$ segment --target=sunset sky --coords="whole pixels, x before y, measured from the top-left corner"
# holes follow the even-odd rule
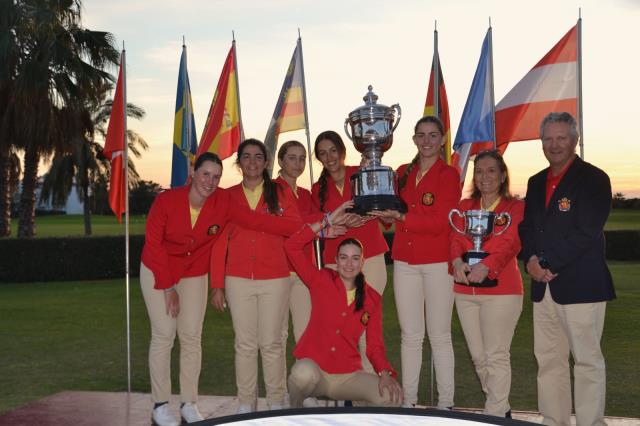
[[[403,114],[390,151],[385,154],[382,163],[394,167],[411,160],[416,151],[411,138],[414,123],[422,116],[433,50],[433,28],[437,19],[441,64],[449,98],[453,135],[459,122],[480,53],[490,16],[493,28],[494,82],[496,104],[521,78],[576,22],[580,6],[583,19],[583,91],[585,159],[610,173],[614,192],[640,198],[640,138],[637,133],[640,113],[639,57],[636,44],[640,38],[640,0],[578,1],[469,1],[429,2],[421,0],[380,1],[288,0],[261,1],[135,0],[83,0],[84,25],[90,29],[110,31],[127,50],[127,99],[145,109],[148,116],[141,122],[129,120],[129,127],[141,133],[151,147],[136,164],[143,179],[156,181],[165,187],[169,186],[175,98],[182,39],[186,38],[189,71],[198,139],[201,134],[221,69],[235,30],[243,124],[246,137],[264,138],[300,28],[303,46],[311,140],[322,130],[333,129],[342,134],[348,146],[347,164],[359,164],[359,155],[343,132],[343,122],[349,112],[362,104],[367,85],[372,84],[381,104],[400,103]],[[511,143],[505,155],[510,168],[513,191],[523,195],[527,177],[546,166],[539,141]],[[222,186],[229,186],[240,181],[234,166],[227,159]],[[304,130],[281,134],[280,142],[295,138],[306,144]],[[315,161],[314,172],[317,179],[321,167]],[[299,183],[308,187],[308,173]]]

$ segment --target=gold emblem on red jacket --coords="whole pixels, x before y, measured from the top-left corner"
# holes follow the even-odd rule
[[[361,323],[365,326],[367,325],[370,318],[370,315],[366,310],[362,315],[360,319]]]
[[[571,206],[571,200],[565,197],[564,197],[559,200],[558,201],[558,207],[561,212],[567,212],[570,210]]]
[[[212,235],[216,235],[218,232],[220,228],[220,226],[218,225],[213,225],[208,228],[207,234],[211,236]]]
[[[428,192],[426,193],[424,193],[422,197],[422,203],[427,206],[431,206],[434,203],[435,199],[434,195],[432,193]]]
[[[506,216],[500,216],[495,219],[495,226],[503,226],[507,223],[507,219]]]

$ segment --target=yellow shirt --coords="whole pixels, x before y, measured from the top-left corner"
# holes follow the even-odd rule
[[[354,289],[346,291],[347,297],[347,304],[349,305],[354,302],[356,294],[356,288],[354,288]]]
[[[190,214],[192,230],[194,228],[197,221],[198,216],[199,216],[201,209],[197,209],[190,206]]]
[[[496,207],[497,207],[501,200],[501,197],[498,197],[489,207],[485,209],[483,207],[483,210],[488,211],[494,211]],[[481,205],[482,207],[482,203],[481,201]]]
[[[264,181],[263,181],[253,190],[250,189],[243,185],[242,186],[244,194],[251,209],[255,210],[263,193],[263,189]]]

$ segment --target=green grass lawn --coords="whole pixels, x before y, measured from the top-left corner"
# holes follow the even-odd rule
[[[33,400],[64,390],[126,391],[126,360],[124,279],[95,282],[61,282],[0,285],[0,381],[0,413]],[[608,305],[603,344],[608,370],[607,415],[636,417],[640,415],[637,399],[640,394],[640,371],[637,360],[640,353],[640,289],[637,285],[640,262],[611,262],[611,266],[619,298]],[[203,336],[203,364],[200,386],[201,395],[235,395],[232,328],[228,312],[223,314],[208,309]],[[526,298],[511,350],[513,375],[510,403],[515,410],[536,410],[536,366],[532,349],[532,305]],[[149,392],[150,388],[147,368],[147,350],[149,338],[149,324],[137,279],[131,282],[132,353],[133,391]],[[483,397],[464,340],[458,320],[454,313],[453,336],[456,359],[456,405],[462,407],[482,407]],[[393,295],[393,286],[389,284],[384,294],[385,325],[384,330],[388,354],[393,365],[400,369],[400,335]],[[420,404],[430,403],[429,384],[428,349],[425,348],[420,397]],[[178,365],[175,361],[172,370],[176,393]],[[292,348],[290,338],[289,355]]]
[[[84,224],[82,215],[52,215],[50,216],[40,216],[36,217],[36,237],[51,237],[80,236],[84,235]],[[124,215],[120,225],[114,216],[91,215],[92,231],[92,235],[98,236],[105,235],[124,235],[125,231],[124,220]],[[130,216],[130,234],[143,234],[145,228],[146,216],[142,215]],[[18,219],[12,219],[12,237],[17,236],[18,223]]]
[[[54,216],[40,216],[36,217],[36,227],[37,237],[46,237],[79,236],[84,234],[83,215],[56,215]],[[627,210],[617,209],[612,211],[605,228],[607,230],[620,230],[627,229],[640,230],[640,210]],[[108,216],[94,215],[92,218],[92,227],[93,235],[124,235],[124,224],[118,224],[114,216]],[[143,234],[146,220],[146,216],[142,215],[130,216],[130,230],[131,234]],[[12,235],[14,238],[17,233],[18,225],[17,219],[12,219]]]
[[[613,209],[605,226],[605,230],[640,230],[640,210],[620,209]]]

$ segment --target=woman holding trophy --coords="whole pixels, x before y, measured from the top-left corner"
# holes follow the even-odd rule
[[[522,278],[515,258],[521,247],[518,235],[518,224],[523,220],[524,202],[512,197],[509,188],[509,177],[507,167],[501,156],[496,150],[479,152],[474,161],[473,188],[470,198],[461,201],[458,208],[466,216],[484,216],[480,213],[495,212],[486,216],[492,219],[486,228],[485,241],[480,252],[471,250],[474,246],[468,237],[453,231],[450,236],[450,248],[451,264],[455,282],[455,301],[458,314],[472,359],[486,397],[484,414],[511,418],[508,398],[511,384],[510,347],[516,324],[522,311],[523,293]],[[491,235],[491,229],[495,226],[503,229]],[[510,224],[503,219],[510,215]]]
[[[426,328],[432,351],[438,390],[438,409],[451,409],[454,403],[454,356],[451,335],[451,320],[454,300],[452,276],[448,272],[450,226],[447,219],[449,213],[458,203],[461,193],[458,172],[441,159],[442,148],[445,142],[442,122],[435,116],[425,116],[415,124],[413,140],[419,152],[411,162],[398,168],[400,197],[406,202],[408,209],[407,213],[390,210],[369,213],[383,218],[388,223],[395,221],[396,225],[392,256],[394,260],[394,290],[401,331],[401,348],[402,378],[405,406],[410,407],[417,403],[418,388],[422,358],[422,346]]]

